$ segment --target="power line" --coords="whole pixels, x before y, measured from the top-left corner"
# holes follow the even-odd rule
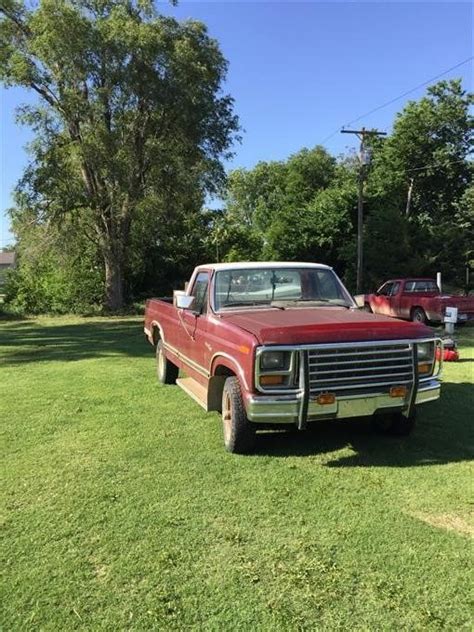
[[[347,127],[374,113],[410,94],[452,71],[474,59],[474,55],[460,62],[418,85],[392,99],[363,114],[342,126],[342,128]],[[322,145],[335,136],[340,132],[340,127],[333,132],[317,144]]]
[[[455,164],[463,163],[467,163],[468,165],[472,165],[473,163],[467,160],[461,159],[460,160],[438,163],[432,163],[419,167],[407,169],[403,169],[391,171],[392,174],[411,174],[409,173],[425,170],[431,168],[439,168],[437,167],[443,168]]]
[[[450,161],[451,162],[438,163],[434,163],[430,164],[420,167],[410,169],[406,169],[406,173],[410,173],[416,171],[424,170],[429,168],[444,167],[451,166],[449,165],[467,162],[469,163],[469,161],[461,159],[460,160]],[[404,173],[405,171],[401,171],[397,173]]]
[[[344,127],[346,127],[379,110],[414,92],[420,88],[425,86],[439,78],[465,64],[474,59],[474,56],[470,56],[470,57],[460,62],[444,71],[429,79],[409,90],[394,98],[371,110],[365,113],[353,120],[347,123]]]

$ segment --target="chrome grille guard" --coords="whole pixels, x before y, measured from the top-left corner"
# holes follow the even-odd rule
[[[309,399],[326,392],[333,392],[337,395],[349,395],[359,397],[376,392],[388,392],[391,386],[406,385],[409,392],[408,415],[412,412],[419,385],[426,381],[440,378],[442,369],[442,341],[438,336],[413,340],[414,339],[293,345],[265,345],[257,349],[255,365],[255,384],[258,391],[267,395],[296,395],[300,401],[299,427],[303,427],[306,420]],[[299,377],[294,388],[277,388],[265,389],[258,384],[261,376],[259,357],[264,351],[289,351],[296,355],[294,365],[299,367]],[[434,342],[434,359],[431,374],[420,376],[418,372],[418,344]]]

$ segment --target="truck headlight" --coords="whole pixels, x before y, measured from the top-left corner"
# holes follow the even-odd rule
[[[428,342],[426,343],[420,343],[417,345],[418,357],[418,361],[432,362],[434,358],[434,342]]]
[[[418,365],[418,371],[419,375],[427,377],[431,375],[434,369],[435,351],[435,347],[434,342],[429,342],[425,343],[420,343],[417,345]]]
[[[289,365],[290,354],[288,352],[280,351],[270,351],[262,353],[260,361],[262,370],[272,370],[270,371],[286,370]]]

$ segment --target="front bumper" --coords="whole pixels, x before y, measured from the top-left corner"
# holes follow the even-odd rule
[[[375,393],[356,395],[339,396],[333,404],[321,405],[310,398],[307,405],[307,412],[305,422],[319,419],[346,418],[368,416],[381,411],[392,412],[396,411],[405,412],[409,410],[411,396],[410,391],[406,397],[392,397],[387,393]],[[295,396],[249,396],[246,401],[247,418],[252,422],[273,424],[301,423],[301,409],[303,405],[303,394],[299,393]],[[419,383],[414,402],[414,406],[438,399],[440,395],[440,382],[436,379],[431,379]]]

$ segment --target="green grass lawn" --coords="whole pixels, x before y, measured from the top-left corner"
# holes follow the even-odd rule
[[[223,450],[219,416],[205,413],[177,387],[163,387],[156,382],[153,352],[144,340],[139,318],[105,319],[53,318],[0,323],[0,414],[2,430],[2,630],[175,630],[471,630],[469,597],[473,567],[472,474],[472,427],[474,352],[474,328],[462,329],[460,363],[446,364],[442,400],[421,409],[416,432],[406,440],[373,435],[365,421],[323,422],[304,433],[270,433],[262,436],[254,456],[233,456]]]

